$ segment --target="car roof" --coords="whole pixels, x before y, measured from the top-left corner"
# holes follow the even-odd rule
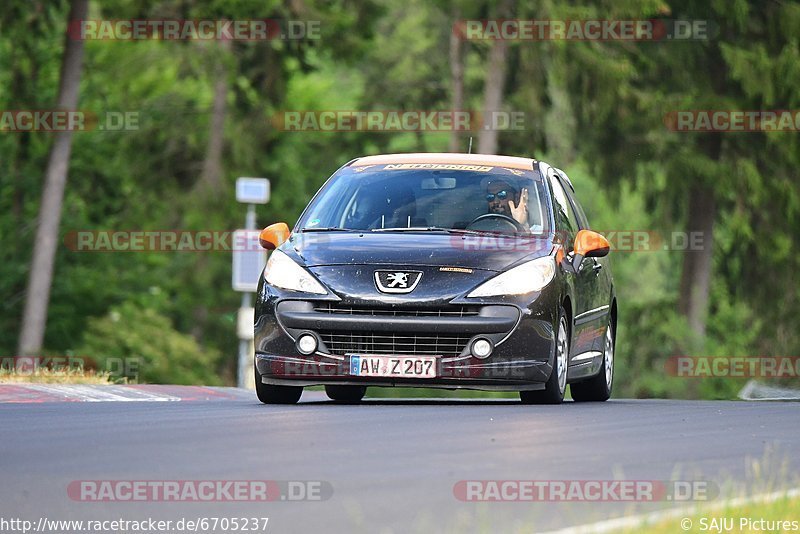
[[[448,164],[494,166],[519,169],[532,170],[534,166],[535,160],[530,158],[496,155],[453,153],[410,153],[406,154],[389,154],[366,156],[351,161],[347,166],[359,166],[389,164],[415,163],[438,164]]]

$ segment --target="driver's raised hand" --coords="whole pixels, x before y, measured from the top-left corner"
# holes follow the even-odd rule
[[[528,188],[523,188],[521,192],[519,204],[515,204],[513,200],[508,201],[509,208],[512,216],[515,220],[522,224],[527,224],[528,216],[528,211],[527,207],[528,203]]]

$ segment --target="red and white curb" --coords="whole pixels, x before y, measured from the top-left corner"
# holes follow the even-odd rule
[[[201,401],[255,400],[255,392],[236,388],[193,386],[157,385],[72,385],[27,383],[29,384],[0,384],[0,403],[84,402],[154,402]]]

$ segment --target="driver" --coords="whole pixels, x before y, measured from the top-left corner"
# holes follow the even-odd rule
[[[523,225],[527,226],[528,222],[528,189],[523,187],[520,195],[515,187],[509,183],[503,180],[497,180],[489,183],[487,187],[486,199],[488,203],[488,213],[492,213],[506,216],[514,219]]]

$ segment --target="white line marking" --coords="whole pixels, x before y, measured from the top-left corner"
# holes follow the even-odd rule
[[[96,402],[111,401],[124,402],[181,401],[179,397],[149,392],[123,386],[61,385],[33,384],[24,384],[25,388],[62,398],[66,400],[74,400],[84,402]]]

